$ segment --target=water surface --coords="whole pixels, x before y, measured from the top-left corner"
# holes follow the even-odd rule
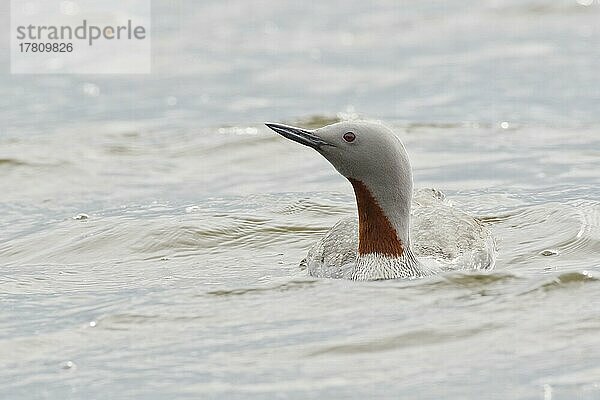
[[[155,2],[155,73],[148,77],[42,76],[0,76],[0,367],[0,397],[9,399],[248,398],[596,399],[600,397],[600,176],[598,6],[566,2],[505,1],[471,2],[343,2],[302,7],[296,2]],[[499,244],[496,269],[488,273],[457,272],[415,281],[352,282],[308,278],[297,266],[311,244],[336,221],[355,212],[351,186],[317,153],[279,138],[260,123],[267,119],[311,126],[356,115],[383,120],[401,136],[412,160],[416,186],[440,188],[457,205],[484,220]]]

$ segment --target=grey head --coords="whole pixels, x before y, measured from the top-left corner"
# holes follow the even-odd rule
[[[337,123],[313,130],[305,129],[281,124],[267,123],[268,127],[286,138],[315,149],[332,164],[339,173],[350,180],[354,188],[358,204],[361,229],[360,245],[363,251],[369,252],[368,241],[372,241],[377,237],[379,242],[392,232],[387,232],[372,209],[379,209],[389,222],[394,231],[393,233],[404,248],[408,249],[410,245],[409,224],[411,199],[413,187],[412,171],[407,153],[401,141],[390,129],[379,123],[363,121],[350,121]],[[388,252],[380,247],[370,252]],[[367,222],[374,222],[378,225],[374,227],[366,226]],[[366,237],[371,229],[371,238]]]

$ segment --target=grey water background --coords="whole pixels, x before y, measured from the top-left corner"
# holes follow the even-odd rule
[[[316,3],[232,0],[228,1],[153,1],[153,74],[148,76],[86,75],[0,76],[0,399],[324,398],[517,399],[600,399],[600,82],[600,3],[587,1],[325,1]],[[286,121],[308,126],[354,117],[378,119],[393,127],[404,140],[413,164],[416,186],[442,189],[455,204],[484,220],[496,236],[499,254],[494,272],[458,272],[416,281],[353,282],[308,278],[296,266],[310,245],[338,219],[356,212],[350,185],[314,152],[279,138],[260,124],[264,121]]]

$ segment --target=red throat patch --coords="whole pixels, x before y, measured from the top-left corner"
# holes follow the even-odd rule
[[[397,257],[401,256],[404,251],[402,243],[398,238],[397,233],[384,213],[377,201],[363,182],[354,179],[348,178],[353,187],[358,207],[359,225],[359,246],[358,253],[362,255],[376,253],[388,256]]]

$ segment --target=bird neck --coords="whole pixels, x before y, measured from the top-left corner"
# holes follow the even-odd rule
[[[359,231],[359,245],[358,252],[359,256],[374,254],[395,258],[400,258],[405,252],[410,250],[408,229],[410,214],[410,196],[402,195],[398,188],[396,193],[390,192],[387,197],[383,197],[384,204],[363,181],[349,178],[354,190],[358,209]],[[389,210],[390,202],[396,206],[394,210]]]

